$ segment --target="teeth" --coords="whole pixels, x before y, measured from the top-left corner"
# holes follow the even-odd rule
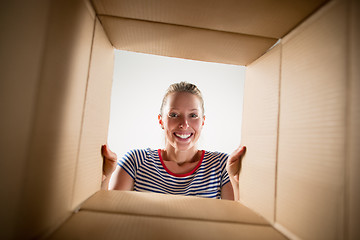
[[[175,133],[176,136],[183,139],[189,138],[191,135],[192,134],[179,134]]]

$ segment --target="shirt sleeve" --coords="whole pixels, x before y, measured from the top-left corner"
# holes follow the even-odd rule
[[[228,183],[230,181],[227,170],[226,169],[226,163],[228,159],[229,155],[224,153],[223,152],[220,156],[220,164],[221,178],[221,182],[220,184],[222,188],[226,183]]]
[[[138,157],[139,154],[138,153],[139,150],[132,150],[128,152],[116,163],[123,169],[135,180],[138,167],[139,160]]]

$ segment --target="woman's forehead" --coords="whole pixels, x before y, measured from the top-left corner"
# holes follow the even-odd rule
[[[199,110],[201,105],[201,101],[200,100],[196,95],[190,93],[184,92],[180,92],[182,93],[173,93],[168,96],[167,102],[168,108],[173,109],[185,108],[189,110]]]
[[[193,111],[200,111],[200,108],[183,108],[169,107],[169,109],[168,107],[169,111],[178,111],[182,110]]]

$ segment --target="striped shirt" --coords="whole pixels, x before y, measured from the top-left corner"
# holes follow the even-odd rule
[[[228,154],[216,152],[203,151],[202,156],[198,164],[191,172],[184,174],[176,174],[171,172],[165,165],[161,155],[161,150],[155,150],[149,148],[145,149],[137,149],[129,152],[117,163],[121,167],[134,179],[134,191],[147,192],[153,192],[167,194],[194,196],[221,199],[221,188],[230,181],[225,167],[228,156]]]

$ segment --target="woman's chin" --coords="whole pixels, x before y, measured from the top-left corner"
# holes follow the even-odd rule
[[[176,145],[175,149],[179,151],[187,151],[193,148],[195,145],[191,143],[187,143],[189,144],[176,144]]]

